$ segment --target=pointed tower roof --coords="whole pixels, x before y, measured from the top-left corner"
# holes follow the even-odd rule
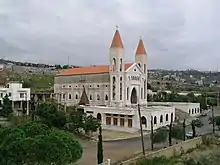
[[[136,54],[137,55],[146,54],[146,52],[143,41],[140,37],[140,39],[137,47]]]
[[[123,48],[123,44],[121,38],[118,28],[119,27],[115,27],[117,28],[112,41],[110,48]]]
[[[78,104],[81,105],[88,105],[89,104],[89,100],[86,93],[85,89],[85,87],[81,96],[80,100]]]

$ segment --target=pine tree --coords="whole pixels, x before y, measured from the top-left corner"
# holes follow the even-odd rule
[[[102,129],[100,125],[99,129],[99,133],[97,147],[97,156],[98,164],[102,164],[103,162],[103,151],[102,136]]]
[[[3,103],[1,112],[1,116],[8,117],[10,113],[11,114],[13,112],[12,108],[12,104],[8,97],[7,93],[3,99]]]

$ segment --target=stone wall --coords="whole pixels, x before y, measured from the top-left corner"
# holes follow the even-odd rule
[[[201,144],[203,138],[199,137],[197,138],[196,138],[181,142],[170,147],[165,148],[154,152],[151,152],[147,151],[146,156],[147,158],[152,157],[158,156],[157,157],[163,156],[170,157],[175,154],[180,154],[182,150],[186,151],[191,148],[195,148],[197,144]],[[121,164],[126,165],[135,165],[135,164],[139,159],[143,158],[142,154],[138,155],[137,157],[137,155],[130,159],[125,161],[121,162]]]

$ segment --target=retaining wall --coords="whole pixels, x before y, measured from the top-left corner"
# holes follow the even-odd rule
[[[163,156],[169,157],[173,156],[175,154],[181,154],[182,149],[183,150],[186,151],[191,148],[195,148],[197,146],[195,145],[201,144],[202,140],[202,138],[200,137],[198,137],[196,138],[181,142],[172,146],[153,152],[146,151],[146,156],[147,158],[151,157],[155,157],[155,156],[159,157],[165,155]],[[139,159],[143,158],[142,154],[138,155],[140,156],[136,156],[130,159],[116,164],[125,165],[135,165],[135,164]]]

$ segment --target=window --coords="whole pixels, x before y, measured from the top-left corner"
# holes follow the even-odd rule
[[[90,100],[92,100],[92,95],[90,95]]]
[[[115,87],[116,89],[116,79],[113,75],[112,82],[113,80],[112,84],[113,82],[112,87],[112,99],[115,100],[115,98],[116,92],[115,94],[116,90]]]
[[[144,99],[146,99],[146,90],[147,86],[146,88],[147,83],[146,85],[146,80],[144,80],[144,87],[143,92],[144,90],[143,94],[144,92]]]
[[[161,114],[160,119],[160,123],[163,123],[163,116]]]
[[[99,85],[96,86],[99,87]]]
[[[11,92],[9,92],[9,98],[11,96]]]
[[[157,124],[157,117],[155,115],[154,120],[154,124]]]
[[[108,98],[108,95],[105,95],[105,99],[107,102]]]
[[[69,95],[69,99],[71,100],[72,99],[72,95],[70,93]]]
[[[108,87],[108,85],[105,86]]]
[[[69,88],[71,88],[71,85],[69,85]]]
[[[64,88],[65,88],[65,85],[61,86]]]
[[[122,100],[122,77],[120,77],[120,100]]]
[[[120,71],[122,71],[122,59],[120,59]]]
[[[166,121],[168,121],[168,114],[166,114]]]
[[[112,71],[116,71],[116,60],[117,59],[113,58],[112,63]]]
[[[65,94],[63,94],[63,99],[65,99]]]
[[[3,93],[0,94],[1,98],[3,98]]]
[[[75,98],[78,99],[78,96],[77,93]]]
[[[141,64],[139,62],[138,64],[141,69]]]
[[[97,94],[97,100],[100,100],[100,96],[101,95]]]
[[[20,98],[24,98],[24,93],[20,93]]]
[[[144,73],[146,73],[146,64],[144,64]]]

